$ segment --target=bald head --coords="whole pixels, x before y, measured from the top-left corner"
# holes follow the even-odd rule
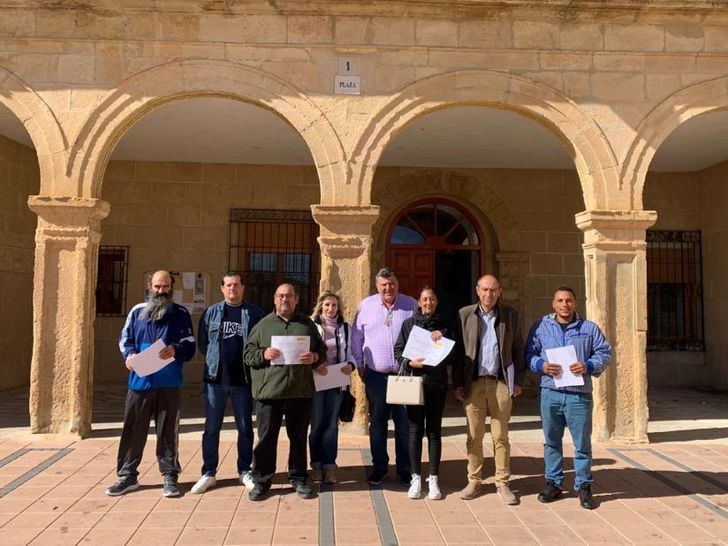
[[[150,292],[153,294],[167,294],[171,293],[174,282],[173,278],[169,271],[165,270],[157,270],[152,276],[149,283]]]
[[[480,305],[485,312],[491,312],[497,303],[502,291],[499,281],[494,275],[487,274],[479,278],[476,285],[476,291]]]
[[[274,296],[274,304],[276,312],[279,316],[287,320],[292,317],[298,302],[298,296],[295,288],[292,284],[284,283],[277,287]]]

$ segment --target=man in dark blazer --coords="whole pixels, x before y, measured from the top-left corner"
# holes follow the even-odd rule
[[[467,500],[476,497],[481,491],[483,475],[483,443],[486,416],[490,413],[495,469],[495,481],[499,497],[507,504],[517,504],[517,499],[508,486],[510,475],[510,446],[508,436],[508,425],[511,415],[512,397],[520,395],[526,370],[524,358],[524,340],[517,311],[499,302],[502,290],[498,279],[491,275],[485,275],[477,281],[476,292],[480,302],[460,309],[458,325],[464,348],[465,355],[453,368],[453,380],[456,398],[464,403],[467,425],[468,484],[460,493],[460,497]]]

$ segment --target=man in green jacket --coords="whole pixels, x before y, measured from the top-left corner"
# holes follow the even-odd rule
[[[253,397],[256,401],[258,440],[253,452],[252,474],[255,485],[248,495],[252,501],[262,500],[270,488],[276,469],[277,443],[283,416],[286,420],[286,429],[290,442],[288,465],[288,478],[299,496],[306,499],[315,497],[313,489],[307,481],[307,434],[309,426],[313,395],[315,391],[312,369],[325,364],[326,348],[313,321],[306,315],[296,311],[298,296],[294,286],[286,283],[276,289],[274,297],[275,311],[260,320],[250,333],[244,351],[244,363],[251,368]],[[286,364],[274,364],[270,361],[279,362],[284,355],[281,350],[272,346],[272,336],[308,337],[308,349]]]

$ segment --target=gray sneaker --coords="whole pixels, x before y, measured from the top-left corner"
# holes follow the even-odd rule
[[[120,496],[128,492],[139,489],[140,486],[135,476],[123,476],[116,483],[106,489],[105,492],[108,496]]]
[[[164,476],[163,492],[163,496],[168,498],[171,497],[178,497],[180,494],[180,490],[178,484],[178,479],[176,475],[169,474]]]

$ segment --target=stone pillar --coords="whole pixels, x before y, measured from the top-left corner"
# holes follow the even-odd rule
[[[35,433],[69,434],[84,437],[90,433],[93,387],[93,324],[95,317],[95,292],[100,231],[100,221],[108,215],[109,204],[98,199],[37,196],[29,196],[28,205],[38,216],[36,239],[33,306],[33,349],[30,384],[30,408],[31,431]]]
[[[576,214],[576,224],[584,233],[584,251],[586,286],[586,308],[588,317],[600,326],[613,347],[613,361],[605,373],[594,382],[594,424],[593,435],[596,440],[631,443],[647,442],[648,407],[647,398],[646,341],[647,326],[646,229],[655,223],[658,215],[653,211],[628,210],[622,211],[592,210]]]
[[[321,228],[321,234],[318,239],[321,250],[321,290],[332,290],[340,294],[345,304],[345,318],[352,322],[359,302],[370,294],[372,279],[371,263],[372,227],[379,215],[379,206],[342,206],[312,205],[312,215]],[[355,415],[348,432],[366,434],[368,429],[368,407],[362,381],[357,377],[352,378],[352,391],[357,400]]]

